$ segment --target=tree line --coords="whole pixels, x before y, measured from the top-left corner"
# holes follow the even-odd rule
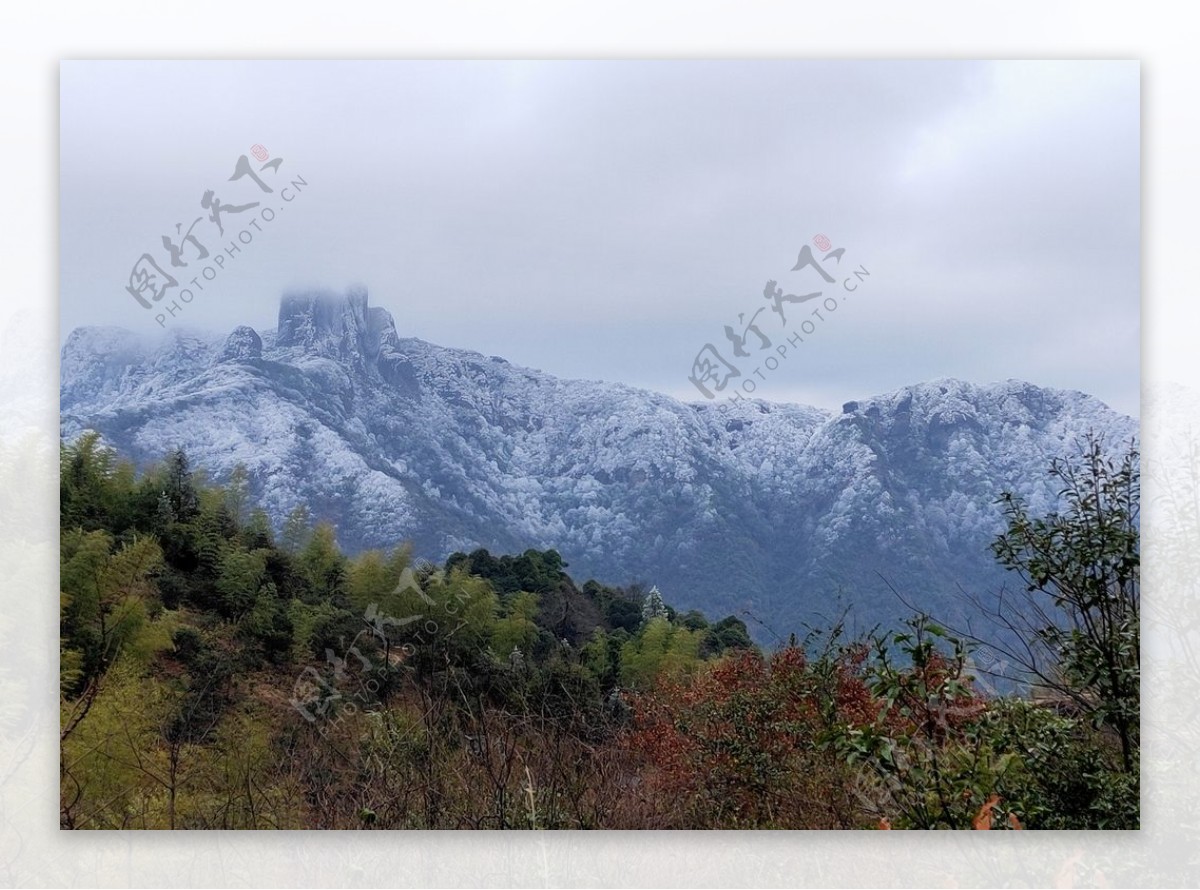
[[[1139,544],[1137,451],[1110,458],[1093,437],[1076,460],[1049,467],[1062,486],[1060,512],[1033,518],[1018,497],[997,495],[1005,526],[992,551],[1020,582],[1018,591],[979,599],[997,634],[955,630],[917,611],[907,625],[850,639],[838,625],[766,651],[753,644],[742,619],[676,611],[656,588],[575,582],[558,551],[454,553],[438,565],[415,559],[409,547],[344,554],[332,527],[299,508],[277,522],[253,504],[244,467],[218,485],[192,469],[182,449],[140,473],[90,433],[61,446],[60,821],[65,828],[1132,828],[1138,825]],[[1002,668],[1016,685],[996,687],[988,677]]]

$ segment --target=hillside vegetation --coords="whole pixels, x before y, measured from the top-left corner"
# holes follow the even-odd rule
[[[995,493],[1008,524],[992,553],[1020,581],[1018,593],[985,610],[1018,646],[998,651],[916,612],[906,626],[850,639],[838,625],[763,649],[752,644],[744,619],[678,611],[656,588],[575,581],[555,549],[496,556],[484,550],[453,554],[439,566],[421,562],[405,547],[346,554],[332,529],[300,508],[278,522],[251,503],[245,472],[210,485],[178,450],[142,474],[88,433],[61,449],[61,825],[76,829],[243,828],[1135,828],[1138,824],[1138,480],[1135,450],[1111,460],[1090,440],[1075,463],[1055,462],[1050,471],[1063,492],[1058,509],[1032,517],[1020,498]],[[993,673],[1019,680],[1016,694],[996,695]]]

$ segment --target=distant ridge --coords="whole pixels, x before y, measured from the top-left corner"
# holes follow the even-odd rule
[[[564,380],[496,358],[401,337],[389,312],[369,306],[365,288],[346,292],[296,291],[284,294],[275,331],[239,327],[222,340],[176,334],[153,343],[116,328],[79,328],[70,333],[61,355],[62,434],[69,438],[93,428],[122,453],[145,465],[181,444],[197,466],[221,480],[240,462],[250,470],[253,493],[278,522],[299,503],[335,523],[340,541],[351,550],[413,541],[419,554],[433,559],[482,546],[499,553],[556,547],[575,577],[656,583],[670,602],[716,614],[748,610],[781,635],[853,605],[855,620],[867,625],[900,612],[884,580],[935,612],[958,614],[961,587],[981,593],[998,589],[1005,579],[986,551],[1000,519],[993,500],[1004,489],[1019,491],[1039,510],[1054,503],[1045,468],[1054,456],[1069,456],[1089,429],[1116,443],[1138,437],[1137,422],[1083,393],[1048,389],[1014,380],[984,386],[945,378],[846,403],[840,414],[799,405],[746,401],[731,405],[688,403],[620,384]]]

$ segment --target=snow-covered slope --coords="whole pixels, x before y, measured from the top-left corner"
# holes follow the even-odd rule
[[[496,358],[400,337],[390,316],[359,290],[342,295],[321,292],[285,294],[276,332],[239,327],[222,341],[175,335],[152,343],[111,327],[74,330],[62,351],[62,432],[67,438],[93,428],[120,451],[144,465],[180,444],[197,465],[219,480],[243,462],[259,500],[277,520],[300,503],[335,523],[343,546],[354,549],[413,541],[419,553],[433,559],[482,546],[501,553],[553,547],[563,553],[575,577],[656,583],[675,606],[724,613],[746,609],[782,633],[837,610],[837,593],[865,625],[902,611],[884,579],[914,600],[945,613],[957,613],[961,587],[983,593],[1003,582],[986,545],[1000,525],[994,498],[1003,490],[1017,490],[1042,509],[1054,501],[1045,471],[1051,457],[1075,454],[1075,442],[1091,429],[1116,442],[1137,437],[1137,423],[1089,396],[1011,381],[986,387],[944,378],[844,406],[840,415],[798,405],[747,402],[724,406],[688,403],[618,384],[564,380]]]

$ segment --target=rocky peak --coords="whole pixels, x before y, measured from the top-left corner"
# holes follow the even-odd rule
[[[103,326],[78,328],[70,333],[60,353],[61,397],[66,402],[76,400],[102,403],[119,390],[129,370],[145,362],[152,349],[144,337],[120,328]]]
[[[276,346],[280,348],[296,348],[305,352],[343,361],[360,360],[366,354],[367,340],[367,294],[365,288],[350,288],[343,295],[330,290],[320,289],[286,292],[281,299],[278,321]]]
[[[359,370],[369,369],[394,364],[398,338],[392,316],[386,309],[369,307],[366,287],[354,286],[341,293],[325,289],[317,289],[286,292],[281,299],[275,347],[283,349],[296,349],[305,353],[329,358]]]
[[[255,330],[248,326],[237,326],[226,340],[223,347],[217,356],[216,361],[221,362],[243,362],[256,360],[262,357],[263,344],[261,338]]]

